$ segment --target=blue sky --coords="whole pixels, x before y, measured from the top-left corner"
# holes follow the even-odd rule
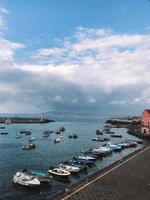
[[[99,112],[106,115],[109,112],[113,114],[131,114],[142,112],[145,107],[149,107],[150,99],[150,82],[147,74],[150,72],[149,64],[150,58],[150,1],[146,0],[45,0],[28,0],[24,1],[14,0],[0,0],[0,100],[1,104],[0,108],[0,112],[35,112],[45,112],[53,110],[92,112]]]

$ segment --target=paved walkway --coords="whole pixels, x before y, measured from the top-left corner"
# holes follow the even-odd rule
[[[150,147],[147,147],[147,148],[138,153],[139,154],[134,155],[120,164],[100,174],[100,175],[90,182],[77,189],[61,200],[150,200]]]

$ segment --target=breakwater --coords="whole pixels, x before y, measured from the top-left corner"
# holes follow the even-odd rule
[[[5,124],[9,123],[7,124],[12,123],[45,123],[54,122],[54,120],[43,118],[44,119],[38,118],[22,118],[14,117],[8,118],[4,117],[0,117],[0,123],[7,123]]]

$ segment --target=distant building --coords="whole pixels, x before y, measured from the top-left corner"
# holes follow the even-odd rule
[[[142,112],[141,123],[141,132],[145,135],[150,135],[150,109],[145,109],[143,113]]]

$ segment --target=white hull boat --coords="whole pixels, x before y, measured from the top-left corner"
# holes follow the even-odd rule
[[[97,159],[95,157],[89,156],[78,156],[78,158],[84,160],[95,161]]]
[[[64,177],[69,177],[71,173],[69,171],[59,168],[55,168],[53,169],[49,169],[48,172],[50,174],[53,176],[63,177],[66,178]]]
[[[14,175],[13,180],[13,182],[24,186],[33,187],[41,185],[40,184],[40,180],[39,182],[38,178],[36,178],[33,176],[28,175],[22,172],[18,172]]]
[[[107,154],[111,153],[111,150],[109,148],[105,147],[100,147],[93,149],[93,152],[103,153],[101,154],[105,153],[103,154]]]
[[[80,170],[80,168],[78,167],[68,165],[62,164],[60,164],[59,167],[62,168],[62,169],[67,171],[71,173],[78,173]]]

